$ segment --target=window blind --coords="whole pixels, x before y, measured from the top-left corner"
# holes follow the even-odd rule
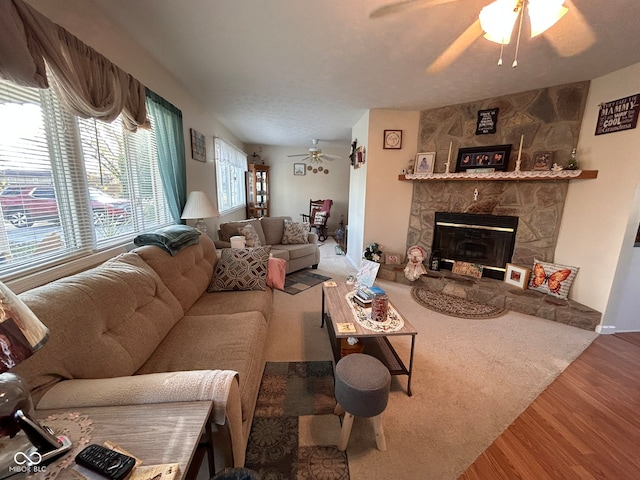
[[[127,243],[138,233],[173,223],[168,211],[159,179],[153,128],[132,133],[123,128],[120,118],[111,123],[74,117],[63,109],[53,90],[24,87],[0,80],[0,207],[3,220],[0,224],[0,277],[7,279],[29,273],[116,245]]]
[[[245,175],[247,168],[247,154],[241,151],[229,143],[220,138],[215,138],[214,143],[216,168],[218,207],[221,214],[229,212],[235,209],[246,206]]]

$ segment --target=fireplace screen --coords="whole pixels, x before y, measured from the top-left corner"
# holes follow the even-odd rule
[[[448,269],[452,268],[454,261],[461,261],[479,264],[483,266],[483,276],[503,280],[506,264],[510,262],[513,254],[518,218],[510,216],[482,215],[445,212],[436,212],[433,244],[431,249],[439,252],[441,260],[441,268]]]

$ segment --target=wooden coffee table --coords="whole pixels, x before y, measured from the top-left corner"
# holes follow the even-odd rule
[[[404,325],[400,330],[380,332],[367,329],[357,322],[345,296],[354,289],[343,282],[324,282],[322,296],[322,318],[321,329],[326,323],[335,361],[339,361],[341,357],[341,338],[356,337],[363,343],[363,352],[379,359],[389,370],[392,375],[408,375],[407,394],[411,396],[411,382],[416,331],[414,327],[403,317]],[[407,368],[388,338],[394,336],[411,336],[411,343],[410,354]],[[342,323],[352,323],[356,331],[352,333],[340,333],[337,325]],[[337,286],[326,286],[331,283],[335,283]]]
[[[47,416],[64,412],[77,412],[88,417],[92,422],[93,429],[90,433],[90,443],[101,444],[109,440],[142,460],[144,465],[152,465],[172,463],[178,463],[180,471],[177,480],[184,480],[187,476],[195,478],[203,456],[196,453],[202,446],[203,433],[210,437],[210,418],[213,403],[209,401],[199,401],[122,406],[81,408],[73,408],[61,410],[39,410],[35,412],[38,419],[44,423]],[[61,471],[55,480],[78,480],[71,470],[74,464],[72,461],[70,466]],[[209,472],[213,477],[213,457],[210,457]],[[79,439],[70,437],[76,448]],[[55,461],[47,468],[54,468]],[[210,444],[206,448],[212,448]]]

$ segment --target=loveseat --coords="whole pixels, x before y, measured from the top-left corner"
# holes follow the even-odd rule
[[[246,447],[265,361],[264,356],[267,330],[272,311],[273,291],[268,286],[264,290],[207,292],[218,260],[213,240],[202,234],[197,244],[186,246],[173,256],[157,246],[144,246],[118,256],[93,269],[73,275],[23,293],[19,296],[51,331],[49,340],[40,351],[12,370],[26,380],[31,391],[36,409],[59,409],[181,401],[214,400],[213,426],[215,431],[214,445],[217,467],[244,465]]]
[[[308,267],[317,268],[320,258],[317,234],[308,232],[308,226],[291,221],[291,217],[285,216],[264,218],[222,223],[219,227],[218,239],[215,244],[218,249],[231,247],[230,239],[234,236],[244,236],[241,230],[250,225],[256,233],[259,244],[271,246],[271,255],[276,258],[280,258],[286,260],[286,274]],[[285,223],[290,223],[294,227],[304,226],[304,235],[290,235],[288,241],[285,229]],[[258,246],[248,241],[247,247]]]

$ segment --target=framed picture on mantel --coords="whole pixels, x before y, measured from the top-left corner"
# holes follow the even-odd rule
[[[505,171],[507,170],[512,144],[500,145],[480,147],[459,148],[455,172],[465,172],[468,170],[483,168],[493,168],[497,171]]]

